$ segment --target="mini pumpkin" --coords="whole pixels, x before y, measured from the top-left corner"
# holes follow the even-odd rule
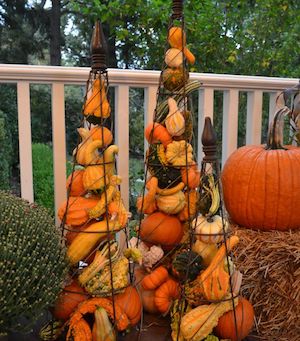
[[[146,290],[151,290],[155,289],[168,279],[168,272],[166,268],[162,266],[160,266],[154,270],[149,274],[145,276],[141,282],[142,287]]]
[[[164,314],[170,309],[172,302],[180,296],[180,287],[178,283],[174,280],[170,278],[162,284],[155,292],[155,296],[154,301],[156,306],[160,312]]]
[[[174,141],[171,143],[167,145],[166,155],[167,161],[171,164],[176,167],[183,167],[187,164],[191,164],[193,161],[193,149],[191,145],[182,139],[181,141]]]
[[[159,209],[161,211],[168,214],[176,214],[180,212],[184,207],[186,203],[184,194],[181,190],[171,195],[161,195],[157,196],[156,202]]]
[[[225,237],[224,233],[226,233],[228,229],[228,223],[225,219],[218,215],[210,217],[198,216],[193,222],[193,227],[197,238],[202,241],[209,244],[216,243],[223,241]]]

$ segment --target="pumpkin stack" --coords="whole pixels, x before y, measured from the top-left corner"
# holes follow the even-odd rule
[[[116,340],[117,331],[123,331],[137,323],[140,319],[142,306],[138,293],[134,287],[130,286],[129,259],[123,255],[116,239],[116,233],[127,227],[128,213],[123,204],[119,187],[122,178],[116,174],[115,165],[115,156],[118,152],[118,146],[113,144],[113,137],[110,127],[111,108],[107,97],[108,89],[108,80],[105,62],[104,37],[100,23],[97,23],[93,35],[92,42],[93,62],[87,86],[87,95],[83,108],[84,126],[78,129],[81,140],[73,152],[75,163],[73,171],[67,180],[68,199],[59,208],[58,215],[62,222],[62,229],[66,231],[67,255],[69,261],[71,282],[67,284],[58,298],[52,314],[56,320],[54,331],[50,328],[51,333],[57,335],[62,332],[63,327],[67,326],[66,340]],[[45,327],[41,334],[45,338],[49,333],[49,328]],[[93,314],[93,319],[86,319],[86,314]]]

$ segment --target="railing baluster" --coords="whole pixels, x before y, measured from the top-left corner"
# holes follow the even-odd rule
[[[155,107],[156,107],[157,87],[158,86],[150,86],[144,89],[144,127],[146,127],[149,123],[153,121]],[[145,155],[148,145],[148,143],[146,139],[144,139],[144,155]]]
[[[222,140],[222,166],[225,162],[230,155],[237,148],[238,130],[238,114],[239,94],[239,90],[225,90],[223,96],[223,117]]]
[[[262,98],[263,92],[260,90],[254,90],[256,91],[251,91],[247,93],[247,114],[246,137],[246,144],[254,144],[256,145],[261,143],[262,118]]]
[[[31,127],[30,100],[30,91],[29,82],[21,81],[17,83],[17,95],[18,117],[19,143],[20,172],[21,192],[22,197],[30,202],[34,202],[33,182],[32,163],[32,150]]]
[[[53,83],[52,88],[52,129],[53,133],[52,137],[53,141],[53,161],[54,183],[55,214],[56,224],[60,223],[57,217],[57,211],[62,202],[66,200],[66,154],[65,121],[65,108],[64,87],[64,83]]]
[[[278,103],[278,104],[276,103],[277,97],[282,93],[280,92],[271,92],[269,98],[269,124],[272,121],[277,107],[282,104]]]
[[[198,148],[198,153],[197,157],[199,163],[203,156],[202,147],[202,145],[201,138],[204,125],[204,118],[206,117],[210,117],[213,123],[214,100],[214,89],[210,88],[199,89],[198,106],[198,142],[197,140]]]
[[[126,209],[129,209],[129,87],[126,85],[115,86],[115,135],[116,143],[119,147],[119,154],[117,159],[118,173],[122,178],[121,189],[123,201]]]

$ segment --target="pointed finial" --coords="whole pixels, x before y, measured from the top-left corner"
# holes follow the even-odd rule
[[[183,10],[183,0],[173,0],[172,9],[173,13],[172,14],[172,19],[180,19],[182,18]]]
[[[203,159],[203,161],[210,162],[216,161],[217,159],[217,140],[216,133],[213,127],[210,117],[205,117],[204,127],[202,135],[202,139],[201,139],[203,147],[203,151],[205,155]]]
[[[99,20],[98,20],[95,25],[92,36],[91,45],[92,70],[96,71],[99,70],[105,70],[107,67],[106,62],[107,46],[105,38],[103,31],[102,26]]]

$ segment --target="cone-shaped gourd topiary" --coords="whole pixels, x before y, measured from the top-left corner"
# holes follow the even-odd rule
[[[36,320],[40,317],[44,310],[54,302],[63,284],[67,271],[66,251],[62,244],[59,230],[55,227],[54,222],[47,210],[34,204],[30,204],[26,201],[4,191],[0,191],[0,307],[0,334],[6,334],[11,331],[19,331],[24,332],[29,331]]]

